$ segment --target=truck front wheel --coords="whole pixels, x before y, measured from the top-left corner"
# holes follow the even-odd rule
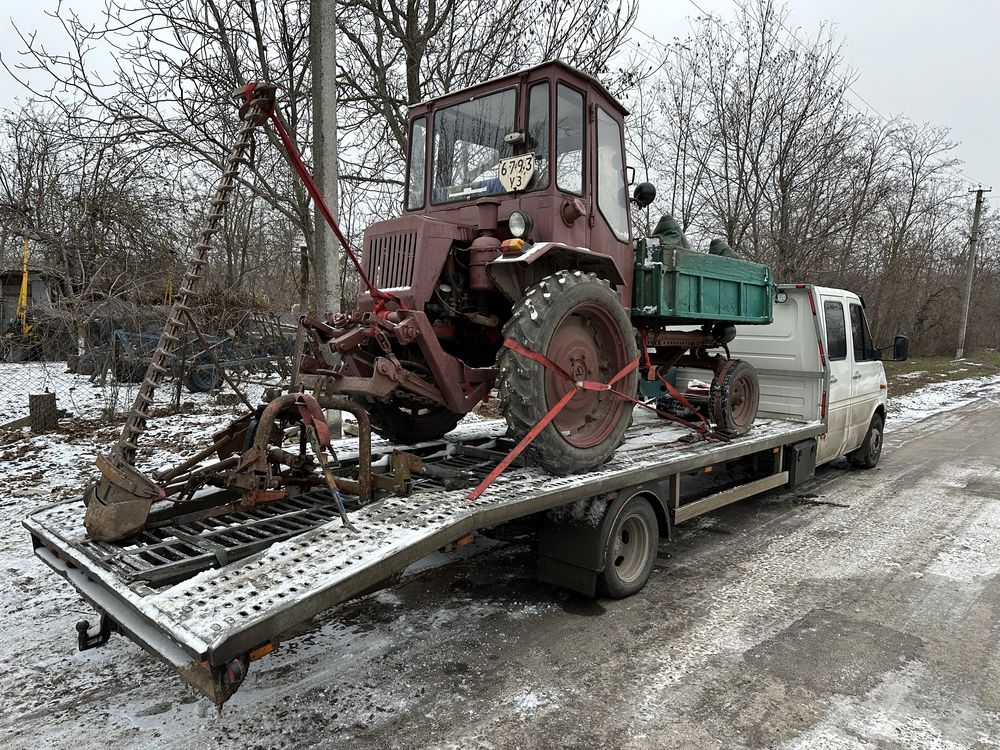
[[[632,497],[623,505],[611,521],[604,561],[604,567],[598,578],[597,590],[600,595],[618,599],[630,596],[641,590],[646,584],[654,567],[658,546],[658,526],[655,511],[644,497]]]
[[[884,419],[880,414],[876,413],[872,418],[868,431],[860,447],[848,454],[849,461],[855,466],[867,469],[873,468],[879,463],[883,441]]]
[[[555,363],[571,379],[505,347],[498,357],[499,374],[498,383],[504,415],[513,438],[520,439],[548,414],[571,389],[576,394],[537,436],[529,449],[536,462],[551,473],[567,474],[590,470],[608,460],[623,440],[634,405],[609,390],[577,390],[573,381],[609,382],[639,354],[630,318],[609,283],[592,273],[560,271],[534,285],[512,311],[512,316],[504,328],[504,335]],[[637,388],[637,373],[635,369],[614,384],[613,389],[632,396]]]

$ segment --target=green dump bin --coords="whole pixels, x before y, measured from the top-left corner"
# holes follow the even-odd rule
[[[659,318],[664,323],[714,322],[719,321],[747,324],[766,324],[772,322],[771,270],[767,265],[672,247],[662,247],[656,238],[638,240],[633,291],[633,317]]]

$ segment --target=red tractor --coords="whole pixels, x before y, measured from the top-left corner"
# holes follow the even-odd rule
[[[393,441],[410,443],[442,437],[497,386],[511,434],[519,438],[534,426],[572,389],[577,393],[535,439],[531,449],[538,464],[555,473],[583,472],[607,460],[621,442],[631,419],[633,404],[609,390],[577,390],[576,381],[608,382],[644,353],[640,364],[615,384],[620,393],[637,394],[640,376],[646,381],[676,365],[709,368],[713,374],[707,409],[720,430],[738,434],[748,428],[757,410],[757,379],[750,366],[707,351],[724,346],[734,335],[733,323],[770,322],[770,276],[767,266],[689,251],[685,241],[633,240],[623,134],[626,111],[596,79],[555,61],[413,106],[409,114],[410,140],[403,216],[372,224],[364,236],[363,266],[372,288],[361,292],[356,312],[304,320],[312,344],[301,365],[306,387],[324,395],[347,395],[365,405],[375,431]],[[630,200],[644,207],[655,198],[655,188],[643,182]],[[670,330],[670,324],[695,322],[702,327],[693,331]],[[557,368],[525,355],[524,349],[541,355]],[[505,339],[519,343],[521,352],[504,345]]]

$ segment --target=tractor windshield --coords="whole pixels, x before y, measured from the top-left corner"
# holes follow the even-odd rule
[[[499,160],[512,155],[512,146],[504,141],[504,136],[515,131],[516,91],[512,88],[475,98],[435,111],[433,121],[433,166],[432,203],[440,203],[505,192],[497,173]]]

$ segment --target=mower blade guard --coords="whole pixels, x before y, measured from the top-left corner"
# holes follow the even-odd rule
[[[98,456],[96,462],[103,475],[97,483],[87,488],[85,495],[86,512],[84,523],[90,538],[100,541],[116,541],[135,534],[145,526],[152,504],[164,498],[164,492],[162,488],[130,466],[114,464],[103,456]]]

